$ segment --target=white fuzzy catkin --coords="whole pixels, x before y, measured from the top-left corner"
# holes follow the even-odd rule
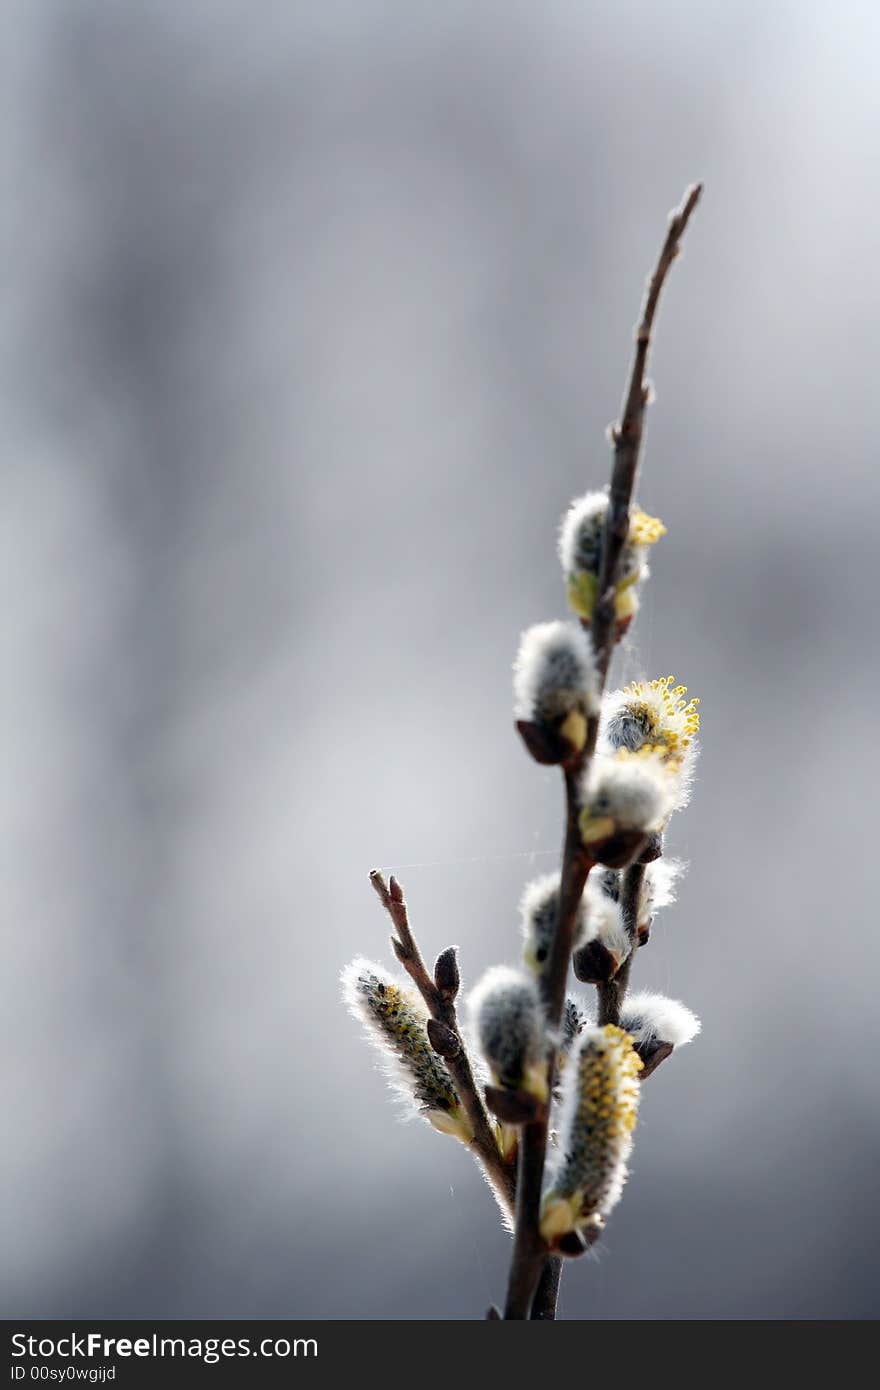
[[[581,822],[582,830],[587,820],[609,820],[614,823],[608,834],[631,830],[649,833],[662,827],[674,807],[676,789],[665,765],[659,757],[619,752],[615,754],[596,754],[580,789]]]
[[[642,1065],[627,1034],[613,1025],[584,1029],[576,1043],[563,1074],[559,1124],[560,1156],[550,1175],[542,1207],[541,1232],[550,1243],[570,1230],[603,1220],[618,1201],[625,1182],[639,1100],[638,1076]]]
[[[546,1032],[543,1010],[534,976],[512,967],[499,965],[489,969],[470,993],[468,1007],[470,1024],[497,1085],[513,1089],[524,1089],[544,1099],[547,1093],[546,1076]]]
[[[598,711],[599,702],[598,685],[593,648],[589,635],[576,623],[553,621],[534,625],[523,632],[514,666],[515,718],[557,728],[572,713],[582,716],[584,722]]]
[[[565,514],[561,523],[558,546],[561,563],[566,576],[583,572],[598,576],[601,564],[602,540],[609,499],[605,492],[595,491],[573,500]],[[618,574],[618,582],[641,574],[644,569],[646,546],[631,538],[623,548]]]
[[[409,1113],[414,1100],[418,1111],[437,1129],[468,1143],[473,1139],[473,1132],[445,1064],[432,1048],[426,1032],[427,1010],[418,992],[390,975],[376,964],[363,958],[355,958],[342,972],[343,997],[353,1016],[365,1026],[369,1038],[379,1053],[389,1081],[398,1094],[408,1102]]]
[[[579,616],[589,621],[598,595],[598,579],[601,563],[604,526],[608,505],[607,493],[591,492],[572,502],[562,521],[558,546],[560,559],[567,583],[569,602]],[[618,619],[631,617],[637,609],[636,585],[649,573],[646,561],[647,547],[655,543],[666,531],[661,522],[636,508],[631,515],[629,537],[621,552],[615,589],[615,612]]]
[[[607,693],[603,699],[600,729],[600,746],[607,751],[621,749],[634,753],[653,748],[666,764],[674,783],[674,809],[682,809],[689,800],[697,753],[697,733],[699,728],[698,699],[685,700],[687,687],[674,685],[674,676],[634,683],[622,689]]]
[[[575,499],[570,504],[561,523],[558,545],[559,555],[563,570],[568,575],[582,569],[598,575],[601,560],[602,533],[608,506],[608,497],[604,491],[594,491]]]
[[[588,925],[588,934],[585,941],[594,937],[617,959],[618,967],[630,956],[631,942],[624,925],[618,896],[613,897],[605,891],[605,874],[618,875],[616,870],[602,871],[596,868],[588,877],[583,899]]]
[[[551,945],[556,925],[560,876],[558,871],[540,877],[527,884],[522,897],[520,906],[522,935],[524,943],[524,960],[527,966],[539,976],[546,970]],[[583,898],[577,910],[574,939],[575,947],[584,944],[593,932]]]
[[[649,992],[641,992],[626,996],[621,1015],[621,1028],[632,1036],[636,1047],[656,1042],[670,1044],[675,1048],[681,1047],[693,1040],[701,1030],[701,1023],[698,1017],[681,1002],[661,995]]]

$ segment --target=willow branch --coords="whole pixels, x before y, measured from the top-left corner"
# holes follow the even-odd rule
[[[680,243],[702,191],[702,184],[694,184],[687,189],[680,207],[671,216],[667,235],[648,285],[639,323],[635,335],[635,350],[620,422],[611,429],[614,454],[598,588],[599,597],[593,617],[592,632],[601,679],[606,680],[614,645],[615,614],[614,605],[614,582],[629,530],[631,505],[635,492],[642,441],[645,411],[651,394],[646,372],[655,318],[661,292],[669,271],[680,250]]]
[[[630,525],[630,512],[637,480],[645,411],[650,395],[645,373],[659,298],[668,273],[679,251],[680,242],[702,190],[698,183],[687,190],[681,205],[670,219],[669,229],[648,286],[635,336],[636,345],[620,423],[612,429],[614,458],[604,530],[597,602],[591,625],[600,693],[604,691],[616,639],[615,584]],[[561,1017],[573,945],[577,911],[592,862],[586,857],[577,825],[577,785],[593,756],[598,735],[598,717],[590,720],[586,745],[579,760],[565,769],[566,815],[556,930],[541,986],[550,1037],[556,1035]],[[540,1118],[524,1126],[519,1147],[514,1244],[505,1311],[506,1319],[528,1319],[550,1253],[540,1233],[540,1207],[549,1128],[549,1105]],[[552,1095],[556,1055],[555,1040],[548,1050],[549,1091]],[[549,1271],[544,1280],[546,1288],[550,1283]]]
[[[533,1298],[549,1253],[539,1229],[543,1177],[549,1131],[549,1103],[535,1121],[523,1127],[519,1148],[514,1245],[505,1310],[505,1319],[529,1319]],[[555,1039],[560,1024],[579,907],[592,862],[585,854],[578,825],[577,785],[583,764],[582,760],[565,770],[566,824],[555,931],[545,972],[541,978],[542,996],[549,1034]],[[557,1049],[553,1040],[548,1051],[548,1095],[552,1095]],[[587,745],[591,754],[595,742],[598,721],[590,721],[593,728]]]
[[[467,1051],[458,1026],[455,1004],[446,991],[442,991],[427,970],[411,928],[402,888],[393,875],[388,885],[378,870],[370,872],[370,881],[391,919],[396,933],[391,940],[395,954],[419,991],[433,1020],[451,1035],[444,1043],[441,1053],[471,1125],[474,1137],[470,1146],[506,1211],[513,1212],[515,1177],[513,1168],[505,1163],[500,1152],[482,1099],[476,1084]]]

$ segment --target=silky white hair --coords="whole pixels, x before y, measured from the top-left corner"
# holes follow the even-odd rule
[[[631,687],[606,692],[602,701],[598,748],[607,754],[622,748],[635,753],[647,745],[667,750],[662,755],[667,764],[672,794],[672,810],[683,810],[690,798],[698,753],[696,700],[686,706],[682,687],[669,691],[670,678],[634,683]]]
[[[533,976],[520,969],[505,965],[496,965],[487,970],[471,991],[467,1003],[470,1026],[493,1073],[502,1085],[517,1086],[522,1082],[530,1068],[540,1068],[545,1058],[545,1022],[537,985]]]
[[[569,1199],[581,1193],[582,1208],[577,1225],[593,1215],[606,1216],[619,1200],[627,1177],[627,1165],[632,1149],[632,1131],[639,1104],[638,1072],[641,1066],[627,1037],[618,1027],[586,1027],[576,1040],[564,1070],[559,1115],[559,1151],[547,1181],[548,1196]]]
[[[605,519],[608,507],[608,497],[605,491],[593,491],[573,500],[562,519],[558,543],[558,554],[566,576],[582,571],[599,574]],[[617,581],[636,575],[646,577],[648,572],[645,560],[647,548],[629,539],[625,544],[620,557]]]
[[[357,957],[344,968],[341,975],[343,998],[354,1018],[364,1026],[370,1041],[378,1052],[383,1070],[393,1090],[404,1103],[404,1114],[420,1113],[425,1115],[457,1113],[461,1105],[453,1081],[443,1061],[433,1050],[426,1031],[427,1009],[417,990],[406,981],[397,979],[377,964],[363,957]],[[418,1110],[413,1111],[413,1100]]]
[[[560,875],[557,870],[529,882],[525,888],[520,902],[521,928],[527,962],[539,975],[543,971],[556,927]],[[577,910],[574,939],[576,947],[585,944],[594,933],[586,899],[582,898]]]
[[[615,755],[596,754],[579,791],[581,808],[596,816],[610,816],[621,830],[641,830],[647,833],[661,827],[674,807],[676,790],[669,773],[660,760],[648,757],[621,758]]]
[[[622,1009],[620,1026],[632,1036],[636,1045],[655,1042],[671,1044],[675,1048],[682,1047],[694,1039],[701,1030],[701,1023],[698,1017],[681,1002],[656,993],[640,992],[626,996]]]
[[[573,710],[580,710],[586,717],[595,714],[599,705],[598,681],[591,638],[577,622],[550,621],[532,626],[523,632],[514,666],[515,718],[540,723],[552,723]]]
[[[676,886],[686,867],[682,861],[660,857],[646,866],[640,902],[640,919],[674,903],[676,899]]]

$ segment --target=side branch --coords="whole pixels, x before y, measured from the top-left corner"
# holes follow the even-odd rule
[[[514,1169],[503,1161],[487,1113],[475,1081],[465,1045],[458,1027],[455,1005],[448,991],[441,990],[427,970],[411,929],[402,888],[393,875],[388,885],[378,870],[370,872],[370,881],[392,921],[396,934],[390,938],[395,954],[419,991],[432,1018],[438,1026],[436,1031],[428,1024],[432,1045],[443,1057],[474,1132],[471,1147],[506,1210],[512,1213],[515,1193]]]

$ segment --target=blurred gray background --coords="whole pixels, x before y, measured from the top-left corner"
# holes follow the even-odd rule
[[[673,672],[703,698],[703,754],[694,802],[671,834],[691,873],[638,963],[637,983],[680,996],[704,1018],[704,1035],[646,1087],[630,1184],[597,1257],[568,1271],[561,1312],[577,1318],[870,1317],[879,1276],[876,742],[868,716],[876,698],[878,195],[878,8],[866,3],[501,3],[93,3],[5,0],[0,51],[2,469],[3,978],[2,1312],[13,1317],[475,1317],[502,1295],[509,1247],[486,1188],[462,1149],[418,1124],[402,1125],[336,990],[339,967],[356,952],[387,959],[387,925],[365,877],[373,865],[399,871],[426,954],[458,941],[467,977],[516,953],[516,904],[525,878],[552,867],[561,829],[558,779],[528,762],[511,729],[510,666],[521,627],[565,611],[553,535],[568,498],[608,477],[605,429],[620,401],[640,292],[671,207],[695,176],[707,187],[662,309],[641,501],[670,527],[621,676]]]

